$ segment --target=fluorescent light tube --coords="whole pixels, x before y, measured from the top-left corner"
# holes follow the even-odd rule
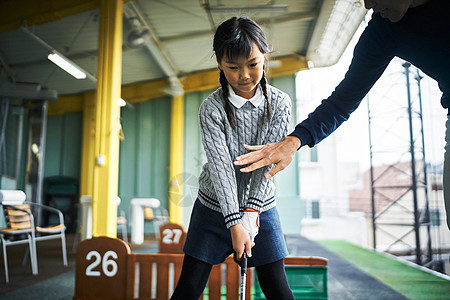
[[[85,73],[79,69],[79,67],[75,65],[75,64],[63,57],[57,53],[54,52],[48,55],[48,59],[67,72],[77,79],[85,79],[86,77],[86,73]]]

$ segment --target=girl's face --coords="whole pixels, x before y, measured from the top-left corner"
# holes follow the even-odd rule
[[[240,57],[235,60],[230,60],[227,56],[218,62],[219,68],[223,71],[228,82],[231,86],[236,94],[244,98],[249,99],[253,97],[257,87],[262,77],[264,69],[264,63],[265,59],[264,55],[254,43],[252,49],[248,58],[244,57]]]

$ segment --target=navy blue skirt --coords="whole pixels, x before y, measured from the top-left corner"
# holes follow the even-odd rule
[[[231,254],[234,253],[230,230],[226,228],[223,215],[220,213],[206,207],[197,199],[194,205],[191,216],[185,244],[183,249],[186,254],[213,265],[221,263]],[[260,214],[260,226],[258,235],[255,238],[255,245],[252,249],[252,257],[248,259],[248,267],[255,267],[274,262],[284,258],[288,255],[286,244],[284,238],[278,213],[275,207]]]

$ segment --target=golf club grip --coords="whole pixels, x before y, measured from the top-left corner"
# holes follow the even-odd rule
[[[241,258],[240,263],[241,271],[241,275],[242,275],[246,274],[247,268],[247,256],[245,252],[244,252]]]

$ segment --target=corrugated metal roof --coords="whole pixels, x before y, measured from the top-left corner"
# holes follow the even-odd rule
[[[217,68],[212,49],[212,39],[215,28],[223,21],[232,16],[249,16],[262,26],[273,49],[271,59],[287,56],[300,56],[313,61],[317,67],[334,64],[341,54],[365,14],[365,9],[352,0],[290,0],[264,1],[269,4],[254,0],[201,0],[133,0],[124,5],[124,36],[122,82],[126,84],[165,78],[169,76],[148,48],[144,47],[136,49],[130,47],[125,43],[131,26],[127,18],[131,16],[138,18],[141,24],[149,28],[152,38],[175,75],[178,76]],[[40,83],[49,88],[57,90],[60,95],[76,93],[95,89],[95,82],[88,79],[76,80],[48,60],[49,50],[32,38],[22,29],[0,33],[0,57],[3,64],[2,68],[9,71],[8,75],[16,81],[35,82]],[[94,76],[96,76],[99,13],[97,9],[77,14],[45,24],[29,27],[31,32],[53,48],[66,56]],[[287,5],[287,10],[280,12],[267,11],[263,12],[250,9],[269,5]],[[213,8],[225,8],[226,12],[215,12]]]

